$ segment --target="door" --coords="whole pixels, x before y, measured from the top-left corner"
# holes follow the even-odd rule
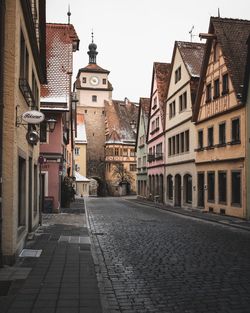
[[[176,176],[175,174],[175,206],[180,207],[181,207],[181,177],[178,173]]]
[[[203,208],[204,206],[204,173],[198,173],[198,207],[199,207]]]

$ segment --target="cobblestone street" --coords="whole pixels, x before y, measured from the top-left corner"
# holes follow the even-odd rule
[[[250,313],[250,232],[221,225],[214,223],[182,216],[122,199],[114,198],[96,199],[91,197],[87,202],[87,209],[92,235],[92,241],[95,246],[95,256],[99,263],[99,279],[102,293],[106,298],[106,312],[139,313],[151,312],[164,313],[195,313],[224,313],[229,312]]]

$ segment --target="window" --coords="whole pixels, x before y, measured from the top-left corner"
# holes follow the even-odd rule
[[[226,125],[227,124],[223,123],[219,125],[219,143],[220,145],[224,145],[226,142]]]
[[[119,156],[119,148],[115,148],[115,154],[114,152],[115,156]]]
[[[135,149],[130,149],[130,156],[133,157],[135,156]]]
[[[75,171],[78,172],[80,171],[80,166],[77,164],[75,164]]]
[[[215,187],[215,173],[213,172],[208,172],[207,177],[208,197],[208,201],[210,202],[214,202],[215,196],[215,191],[214,193]]]
[[[167,178],[167,195],[169,200],[173,200],[173,179],[172,175],[168,175]]]
[[[154,131],[155,129],[155,121],[156,120],[152,121],[151,127],[151,131]]]
[[[192,176],[188,174],[187,173],[184,177],[184,186],[185,202],[188,203],[192,203]]]
[[[168,155],[172,155],[172,151],[171,140],[173,138],[169,138],[168,141]]]
[[[143,146],[145,143],[145,135],[141,135],[143,136],[140,136],[139,143],[140,146]]]
[[[159,117],[157,117],[156,120],[156,128],[159,128]]]
[[[106,85],[107,81],[108,80],[104,79],[102,81],[103,85]]]
[[[82,77],[82,83],[86,83],[87,79],[86,81],[86,77]]]
[[[175,101],[173,101],[173,102],[169,104],[169,117],[170,119],[175,116],[176,113],[174,112],[176,111],[175,108]]]
[[[239,143],[240,141],[240,122],[239,118],[237,118],[232,120],[232,142],[235,143]]]
[[[208,128],[208,147],[213,147],[214,143],[213,131],[213,127],[209,127],[211,128]]]
[[[138,162],[137,160],[138,164],[138,168],[141,168],[141,158],[138,158]]]
[[[221,203],[226,204],[227,200],[227,176],[226,172],[220,171],[218,173],[218,187],[219,203]]]
[[[46,143],[47,141],[47,123],[45,122],[41,122],[40,125],[40,142],[42,143]]]
[[[206,87],[206,102],[210,102],[212,97],[211,88],[211,83],[209,83]]]
[[[187,107],[187,92],[184,92],[183,94],[179,96],[179,110],[180,112],[186,109]]]
[[[92,95],[92,102],[97,102],[97,96],[96,95]]]
[[[176,153],[179,154],[180,150],[180,146],[179,148],[180,142],[179,144],[180,140],[180,135],[178,135],[180,134],[176,135]]]
[[[198,133],[198,149],[202,149],[203,147],[203,130],[199,130]]]
[[[163,158],[162,149],[162,143],[158,144],[156,146],[156,159],[162,159]]]
[[[185,131],[185,151],[188,152],[189,150],[189,130]]]
[[[29,64],[29,57],[28,50],[27,50],[24,38],[22,31],[21,30],[20,47],[20,78],[26,79],[28,82]]]
[[[176,83],[181,80],[181,67],[177,68],[177,70],[175,72],[175,83]]]
[[[80,155],[80,148],[79,147],[75,147],[75,155],[78,156]]]
[[[220,96],[220,92],[219,79],[216,79],[214,82],[214,99],[218,98]]]
[[[136,164],[130,164],[130,171],[136,171]]]
[[[146,167],[146,156],[143,156],[143,167]]]
[[[25,200],[26,190],[25,185],[26,187],[26,163],[25,159],[19,156],[18,163],[18,226],[24,226],[25,224],[26,218],[25,214],[26,210]]]
[[[154,97],[153,100],[153,105],[152,109],[155,109],[157,106],[157,97]]]
[[[176,148],[175,150],[176,146],[175,136],[173,136],[172,139],[172,150],[173,156],[176,152]]]
[[[223,75],[222,78],[222,95],[227,94],[228,94],[229,90],[228,74],[227,73]]]
[[[184,151],[184,133],[183,131],[180,135],[180,143],[181,153],[185,152]]]
[[[128,149],[127,148],[123,148],[123,156],[127,157],[128,155]]]
[[[232,180],[231,184],[232,190],[231,188],[232,201],[232,205],[240,206],[241,204],[241,172],[239,171],[232,171]]]

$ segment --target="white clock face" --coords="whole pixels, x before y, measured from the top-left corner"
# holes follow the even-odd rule
[[[99,80],[98,77],[94,76],[90,77],[90,84],[95,86],[99,84]]]

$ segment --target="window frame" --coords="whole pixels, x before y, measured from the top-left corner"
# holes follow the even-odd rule
[[[207,174],[207,202],[214,203],[215,201],[215,171],[208,171]],[[211,185],[210,187],[209,177],[212,177],[213,175],[213,187],[214,188],[210,189]],[[212,198],[210,198],[210,193],[212,193]]]
[[[231,205],[235,207],[241,207],[242,205],[242,171],[240,170],[232,170],[231,173]],[[233,180],[233,174],[234,174],[236,173],[240,174],[240,180],[238,183],[237,181],[234,187]],[[234,202],[233,199],[234,198],[236,193],[235,191],[240,185],[239,196],[239,202]]]
[[[219,204],[222,204],[226,205],[227,203],[227,171],[220,170],[222,171],[218,171],[218,200]],[[221,199],[221,193],[220,191],[224,189],[225,187],[224,193],[225,191],[225,200],[223,199]],[[225,174],[225,178],[226,177],[224,181],[222,183],[220,180],[220,176],[221,174]]]

